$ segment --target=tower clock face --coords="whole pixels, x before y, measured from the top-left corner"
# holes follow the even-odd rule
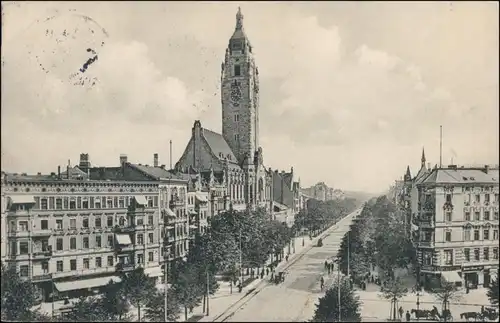
[[[232,101],[234,105],[239,105],[239,103],[241,99],[242,93],[240,85],[236,83],[233,83],[231,86],[231,101]]]

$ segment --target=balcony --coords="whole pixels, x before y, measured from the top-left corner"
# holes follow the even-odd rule
[[[169,204],[171,208],[172,207],[180,207],[185,205],[185,201],[183,200],[178,199],[175,199],[171,200]]]
[[[418,243],[418,247],[420,247],[433,248],[434,246],[434,241],[419,241]]]
[[[131,233],[136,231],[136,228],[133,226],[124,226],[126,227],[116,225],[114,228],[114,232],[117,233]]]
[[[454,206],[451,202],[445,202],[443,206],[443,209],[446,210],[453,210]]]
[[[35,282],[40,282],[47,281],[51,280],[51,274],[47,273],[43,273],[45,274],[37,275],[33,275],[31,281],[37,283]]]
[[[132,263],[118,263],[116,266],[116,271],[119,272],[126,272],[133,271],[135,269],[135,265]]]
[[[40,230],[35,230],[32,232],[32,236],[35,237],[44,237],[51,236],[53,232],[52,231],[51,229],[38,229]]]
[[[39,260],[46,259],[52,257],[52,250],[47,250],[45,251],[35,251],[33,254],[34,261],[35,260]]]

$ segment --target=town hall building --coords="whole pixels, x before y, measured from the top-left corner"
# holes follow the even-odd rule
[[[185,150],[175,167],[177,171],[184,173],[199,173],[212,172],[226,184],[229,205],[238,211],[248,208],[264,207],[271,211],[273,198],[272,173],[271,169],[265,169],[263,161],[263,151],[259,144],[259,72],[255,62],[252,46],[244,31],[243,24],[243,16],[239,8],[236,17],[236,26],[225,53],[225,58],[221,68],[222,134],[203,128],[200,121],[196,120],[192,129],[192,134]]]

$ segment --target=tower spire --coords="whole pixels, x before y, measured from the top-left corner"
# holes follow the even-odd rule
[[[242,30],[243,28],[243,19],[244,17],[242,13],[241,14],[241,9],[239,6],[238,9],[236,16],[236,25],[235,29],[238,30]]]
[[[421,163],[421,167],[425,167],[426,160],[424,147],[423,146],[422,152]]]

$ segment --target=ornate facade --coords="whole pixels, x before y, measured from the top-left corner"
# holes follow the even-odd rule
[[[255,63],[251,44],[243,29],[243,15],[239,9],[236,18],[236,27],[227,47],[224,61],[221,66],[222,134],[211,131],[202,127],[200,121],[195,121],[192,130],[192,135],[182,156],[176,165],[176,170],[185,173],[190,169],[196,172],[212,171],[217,174],[222,174],[226,185],[229,204],[236,210],[243,210],[248,206],[252,208],[259,207],[271,208],[270,203],[272,199],[272,176],[264,167],[262,149],[259,145],[259,90],[258,69]]]
[[[431,170],[425,167],[425,156],[422,157],[422,169],[413,181],[410,208],[416,212],[412,216],[412,223],[419,267],[419,277],[422,284],[427,284],[431,276],[437,276],[448,281],[471,287],[487,285],[494,277],[499,261],[499,170],[486,166],[482,168],[468,168],[451,165],[445,168],[436,167]]]
[[[118,273],[142,266],[147,274],[153,277],[161,277],[165,251],[171,260],[185,256],[189,246],[189,219],[186,209],[187,180],[173,175],[162,168],[131,164],[121,157],[121,166],[92,168],[87,155],[82,154],[80,165],[73,169],[69,167],[65,173],[46,175],[6,174],[2,176],[2,198],[6,203],[2,210],[2,229],[7,234],[2,234],[2,261],[17,268],[21,276],[29,278],[38,286],[44,299],[50,298],[53,285],[58,296],[78,296],[105,285],[111,280],[120,281]]]

